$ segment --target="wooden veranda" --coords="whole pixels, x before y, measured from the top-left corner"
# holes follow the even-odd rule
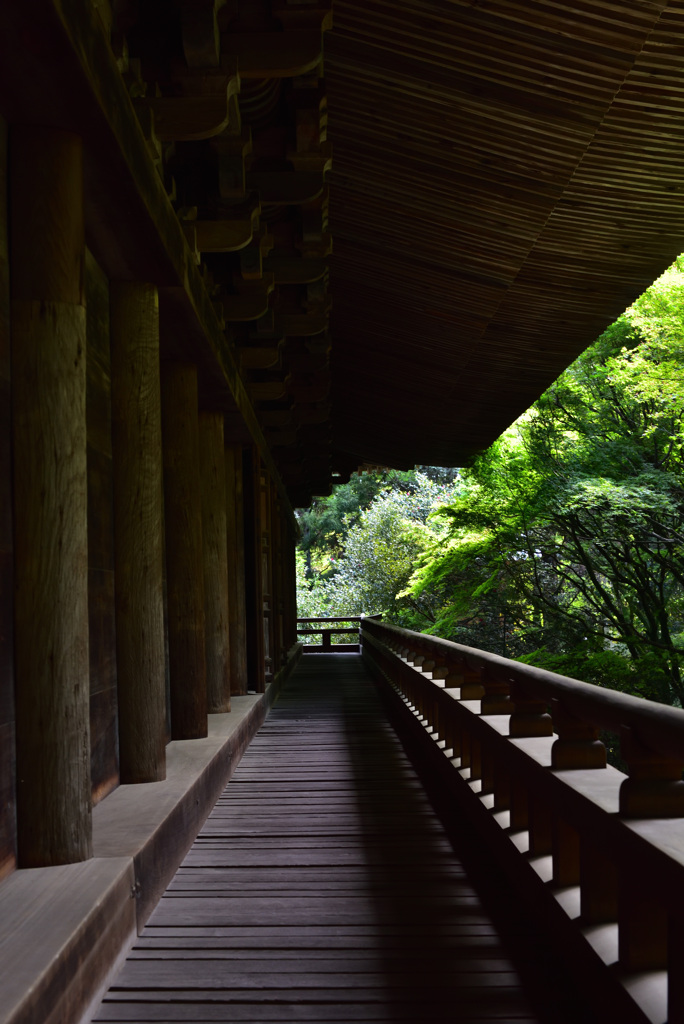
[[[254,1022],[363,1021],[553,1024],[591,1023],[595,1008],[577,1000],[569,974],[534,941],[527,920],[515,900],[500,898],[494,908],[507,934],[503,940],[451,843],[482,859],[472,835],[447,816],[448,831],[429,802],[419,778],[389,722],[375,685],[358,654],[317,654],[301,661],[245,755],[92,1019],[111,1024],[194,1021]]]
[[[684,235],[684,8],[681,0],[451,0],[153,0],[3,0],[0,17],[0,1023],[75,1024],[92,1014],[126,951],[142,931],[299,658],[295,582],[296,509],[366,466],[459,465],[489,444],[680,252]],[[684,734],[678,714],[539,673],[364,620],[362,658],[407,714],[409,743],[421,746],[446,800],[524,901],[542,945],[551,942],[608,1021],[618,1006],[620,1024],[684,1022],[682,863]],[[626,774],[605,766],[604,727],[622,734]]]

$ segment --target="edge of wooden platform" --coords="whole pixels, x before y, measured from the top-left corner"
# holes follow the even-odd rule
[[[299,660],[301,649],[296,649],[264,694],[234,696],[230,713],[209,716],[209,735],[205,739],[171,742],[167,749],[167,777],[164,782],[118,787],[93,810],[93,858],[80,864],[14,871],[0,883],[0,1024],[75,1024],[89,1020],[121,961],[170,881],[253,737],[262,724],[281,687]]]

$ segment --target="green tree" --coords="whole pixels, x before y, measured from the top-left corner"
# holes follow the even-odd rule
[[[553,662],[556,668],[604,681],[610,673],[618,684],[668,702],[682,703],[684,696],[681,668],[684,645],[684,430],[684,275],[676,265],[618,320],[465,475],[466,487],[447,512],[450,522],[448,547],[433,544],[410,585],[414,598],[428,591],[441,602],[434,631],[461,639],[478,627],[481,646]]]
[[[299,608],[311,608],[313,601],[318,610],[315,614],[338,615],[382,612],[397,621],[412,625],[414,616],[420,616],[430,599],[415,599],[410,594],[401,599],[398,595],[404,590],[415,565],[416,558],[433,538],[444,533],[444,524],[427,525],[430,514],[437,503],[452,499],[457,484],[432,479],[425,473],[393,474],[385,479],[383,491],[353,517],[348,515],[343,518],[344,539],[336,549],[324,548],[325,570],[300,580]]]

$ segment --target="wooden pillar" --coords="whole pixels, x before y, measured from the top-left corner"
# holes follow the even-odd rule
[[[173,739],[199,738],[207,735],[207,712],[204,595],[197,394],[197,370],[193,364],[163,363],[161,377],[165,527],[168,606],[168,633],[171,700],[171,733]]]
[[[163,563],[161,411],[159,375],[159,315],[157,289],[152,285],[133,283],[112,283],[110,297],[112,341],[112,432],[114,476],[115,583],[120,771],[121,783],[154,782],[165,778],[165,731],[166,727],[165,660],[162,567]]]
[[[11,443],[10,298],[8,207],[8,153],[7,146],[8,130],[6,122],[0,117],[0,738],[0,862],[0,879],[16,867],[16,822],[15,745],[13,595],[12,452]]]
[[[258,693],[265,690],[264,618],[263,609],[263,588],[260,511],[260,460],[258,451],[253,447],[243,451],[244,487],[243,498],[244,520],[246,618],[246,637],[248,689]]]
[[[202,505],[202,535],[204,580],[207,698],[208,712],[226,712],[230,710],[229,606],[227,550],[226,481],[223,414],[202,411],[199,417],[200,470]]]
[[[12,325],[12,403],[15,535],[15,642],[16,664],[18,862],[22,868],[80,861],[91,855],[91,822],[88,639],[86,417],[86,324],[83,291],[85,257],[82,180],[82,150],[80,138],[63,131],[16,127],[10,137]]]
[[[296,581],[296,545],[292,530],[288,525],[284,532],[284,546],[283,553],[284,565],[285,609],[284,642],[287,651],[298,641],[297,630],[297,604]]]
[[[285,662],[285,657],[283,621],[284,610],[283,597],[284,592],[283,579],[283,562],[282,555],[283,527],[282,514],[276,486],[272,482],[271,487],[271,512],[272,536],[271,551],[272,556],[273,622],[274,654],[274,671],[278,672]]]
[[[246,629],[245,571],[242,446],[225,445],[226,487],[226,506],[229,628],[229,649],[231,693],[236,695],[247,694]]]
[[[262,582],[264,663],[265,681],[273,680],[276,670],[274,631],[275,603],[273,585],[273,535],[271,489],[271,481],[266,471],[260,467],[259,476],[259,513],[261,564],[261,576]]]

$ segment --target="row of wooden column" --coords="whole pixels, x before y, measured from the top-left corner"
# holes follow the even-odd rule
[[[158,293],[150,283],[112,282],[110,292],[114,550],[120,780],[129,784],[164,779],[167,731],[166,646],[168,641],[171,738],[184,740],[207,735],[207,713],[228,711],[231,693],[264,690],[266,649],[271,659],[269,674],[283,657],[284,631],[272,632],[285,603],[283,574],[273,573],[274,552],[282,562],[283,525],[273,513],[274,488],[263,472],[257,450],[230,443],[221,412],[199,411],[197,367],[190,363],[160,363]],[[18,864],[25,867],[79,861],[91,855],[88,574],[84,261],[85,257],[81,140],[67,132],[14,128],[10,141],[11,295],[15,549],[15,641]],[[264,618],[264,594],[271,604]]]

